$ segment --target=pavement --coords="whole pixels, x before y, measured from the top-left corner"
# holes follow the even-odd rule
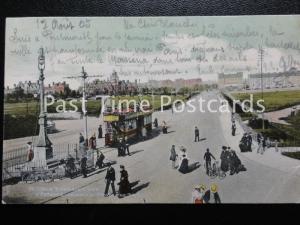
[[[293,109],[294,108],[298,109],[300,105],[295,105],[297,106],[290,107],[280,110],[269,112],[265,113],[264,115],[266,119],[267,119],[271,122],[277,123],[279,124],[290,125],[289,123],[284,120],[283,119],[291,115],[291,113]]]
[[[170,126],[167,134],[161,134],[148,140],[130,146],[131,156],[117,157],[117,152],[114,148],[106,150],[105,155],[107,159],[116,160],[117,164],[113,166],[116,171],[116,179],[119,180],[119,165],[123,164],[129,174],[129,181],[136,184],[133,188],[134,193],[121,199],[112,195],[108,197],[103,196],[105,185],[105,170],[97,170],[86,178],[79,177],[72,179],[67,178],[49,183],[39,182],[31,184],[21,183],[3,186],[2,195],[7,203],[45,203],[49,204],[58,203],[139,203],[190,203],[193,187],[198,184],[204,184],[208,186],[214,183],[219,186],[219,194],[223,203],[300,203],[300,180],[299,171],[300,161],[288,158],[270,149],[266,151],[264,155],[260,155],[255,152],[249,153],[240,153],[238,146],[239,141],[243,133],[241,128],[237,123],[237,133],[235,137],[231,136],[231,130],[230,113],[210,113],[205,106],[205,112],[189,112],[173,113],[169,110],[164,112],[154,112],[153,119],[157,117],[160,125],[163,119]],[[219,159],[222,145],[231,146],[237,153],[247,170],[231,176],[228,174],[224,179],[216,178],[212,179],[205,174],[204,162],[203,158],[206,148],[209,148],[212,154]],[[172,168],[169,158],[172,143],[176,146],[176,153],[181,145],[185,146],[190,163],[200,162],[200,167],[187,174],[183,174]],[[196,100],[201,96],[204,100],[218,99],[219,95],[213,92],[205,92],[199,96],[195,96]],[[194,142],[194,126],[199,128],[201,142]],[[73,133],[65,136],[65,140],[77,138],[78,132],[77,127]],[[70,121],[64,121],[66,128],[76,125],[69,125]],[[62,138],[54,135],[51,140],[56,139]],[[211,105],[218,107],[219,103]],[[97,127],[99,123],[91,125]]]

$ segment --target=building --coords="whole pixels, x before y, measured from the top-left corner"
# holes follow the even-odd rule
[[[69,89],[69,84],[68,84],[64,81],[62,82],[57,82],[59,83],[52,82],[52,85],[48,84],[48,86],[45,86],[45,94],[63,94],[65,93],[67,88]]]
[[[229,74],[219,73],[218,76],[218,86],[220,87],[237,86],[242,86],[244,85],[243,72],[236,72],[238,73],[233,73]]]
[[[248,80],[249,89],[254,90],[261,89],[261,84],[263,84],[263,88],[267,89],[278,88],[279,88],[300,87],[300,71],[293,67],[289,70],[285,72],[269,73],[263,73],[262,75],[259,73],[254,74],[250,74]]]
[[[118,75],[116,71],[113,71],[109,78],[106,81],[97,79],[90,82],[86,84],[86,91],[88,95],[98,95],[102,94],[109,95],[127,95],[136,94],[138,91],[138,85],[137,80],[133,83],[134,82],[129,82],[129,80],[125,81],[126,80],[120,80]],[[80,87],[78,91],[82,91],[82,87]]]
[[[30,81],[21,82],[21,80],[18,84],[14,84],[13,91],[17,88],[20,88],[24,90],[24,94],[37,94],[39,91],[39,86],[38,82],[35,83]]]

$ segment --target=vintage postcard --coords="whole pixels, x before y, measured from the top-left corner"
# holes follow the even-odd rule
[[[34,17],[6,19],[5,50],[4,115],[3,121],[4,129],[2,164],[2,204],[33,204],[172,203],[206,204],[211,203],[300,203],[300,15],[279,16],[265,16],[115,17]]]

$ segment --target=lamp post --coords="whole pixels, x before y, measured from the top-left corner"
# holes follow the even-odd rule
[[[52,144],[48,137],[47,132],[47,114],[45,109],[44,94],[44,79],[45,60],[44,51],[42,47],[39,51],[38,64],[38,68],[40,72],[39,80],[40,104],[39,126],[39,133],[38,140],[35,146],[34,156],[34,160],[44,165],[46,165],[46,160],[51,159],[53,156]]]
[[[264,51],[261,45],[259,49],[260,65],[260,71],[261,77],[260,75],[261,81],[261,97],[262,101],[264,99],[263,84],[263,78],[262,67],[264,66],[262,66],[264,54]],[[265,129],[264,116],[264,112],[262,112],[262,128],[264,132]]]

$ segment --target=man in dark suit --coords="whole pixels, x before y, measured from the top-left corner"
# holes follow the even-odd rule
[[[111,184],[112,190],[114,195],[116,195],[115,186],[114,187],[115,177],[115,171],[113,167],[109,164],[105,178],[106,180],[106,186],[104,196],[107,197],[108,195],[108,191],[110,183]]]

